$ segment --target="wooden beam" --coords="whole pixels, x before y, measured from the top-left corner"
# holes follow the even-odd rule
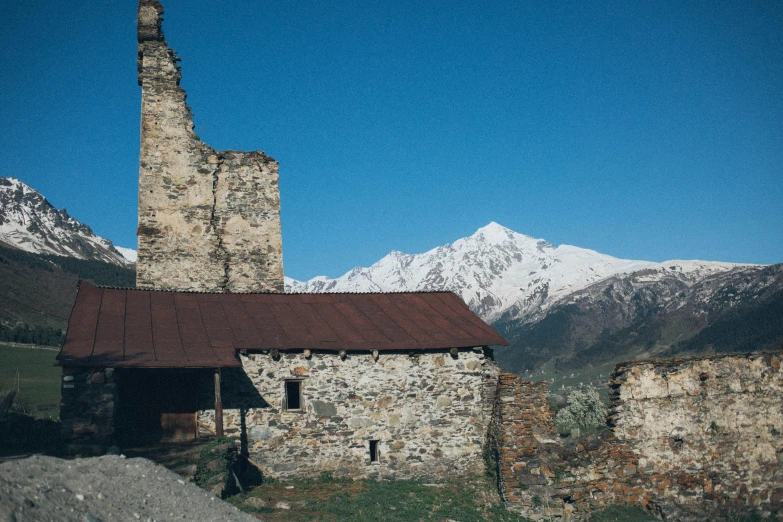
[[[220,368],[216,368],[214,374],[215,398],[215,432],[217,437],[221,437],[224,435],[223,424],[223,410],[221,394],[220,372]]]

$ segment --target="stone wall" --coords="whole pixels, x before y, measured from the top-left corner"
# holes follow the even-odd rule
[[[144,288],[231,292],[264,291],[283,292],[282,244],[279,212],[278,163],[262,152],[215,151],[194,134],[193,116],[186,102],[186,93],[180,86],[181,75],[178,56],[165,42],[161,27],[163,8],[157,0],[140,0],[138,20],[138,53],[139,83],[142,89],[141,147],[140,159],[137,287]]]
[[[60,409],[61,433],[66,452],[73,454],[101,454],[110,446],[114,444],[114,423],[117,403],[116,398],[116,387],[113,368],[84,368],[62,367],[62,391]]]
[[[783,512],[783,385],[780,369],[780,353],[727,355],[665,361],[625,363],[616,367],[610,384],[613,390],[607,431],[602,437],[579,444],[561,444],[554,430],[553,416],[545,402],[546,383],[531,384],[513,375],[501,374],[496,410],[494,446],[499,458],[501,492],[509,507],[534,519],[544,517],[583,519],[592,511],[614,504],[638,504],[668,519],[709,520],[729,514],[756,511],[764,515]]]
[[[334,353],[313,353],[308,359],[303,352],[283,353],[276,358],[267,353],[251,353],[241,356],[243,369],[222,371],[225,434],[239,439],[244,451],[271,475],[285,478],[318,476],[322,471],[352,477],[441,479],[446,476],[484,473],[483,452],[498,375],[497,366],[480,351],[462,350],[455,359],[448,352],[406,353],[381,353],[376,361],[371,353],[349,353],[344,360]],[[301,411],[287,411],[284,407],[284,382],[289,379],[301,379],[303,405]],[[214,431],[213,395],[210,390],[209,376],[205,375],[206,382],[198,387],[203,393],[200,421],[210,431]],[[379,463],[370,463],[369,440],[377,440],[380,456]]]

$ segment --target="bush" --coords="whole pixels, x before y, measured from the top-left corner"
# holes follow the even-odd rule
[[[561,434],[567,434],[576,428],[582,431],[588,431],[605,423],[606,409],[596,390],[590,390],[586,392],[575,391],[570,394],[568,398],[568,405],[557,413],[554,418],[555,426]]]

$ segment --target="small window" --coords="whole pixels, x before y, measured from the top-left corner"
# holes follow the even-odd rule
[[[370,463],[379,463],[379,440],[369,440]]]
[[[289,380],[285,382],[285,410],[301,410],[301,380]]]

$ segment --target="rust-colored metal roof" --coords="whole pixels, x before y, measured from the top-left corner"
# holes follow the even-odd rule
[[[101,288],[82,281],[70,319],[65,342],[58,357],[59,364],[66,366],[154,367],[221,367],[240,366],[235,350],[297,349],[362,351],[417,350],[459,348],[492,345],[508,345],[507,341],[474,314],[456,294],[447,292],[308,294],[280,294],[268,293],[224,294]]]

